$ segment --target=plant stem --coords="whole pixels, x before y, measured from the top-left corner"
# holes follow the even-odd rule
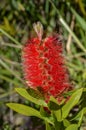
[[[8,67],[6,63],[4,63],[0,58],[0,64],[6,69],[10,72],[12,72],[10,73],[16,77],[16,78],[22,82],[23,82],[21,78],[19,77],[17,73],[16,73],[11,69]]]
[[[77,44],[83,51],[84,52],[86,53],[86,50],[80,41],[74,33],[67,24],[61,15],[59,11],[53,3],[52,0],[49,0],[53,7],[56,11],[59,16],[59,20],[66,29],[71,35],[75,40]]]
[[[2,29],[0,27],[0,32],[9,38],[10,40],[19,45],[20,44],[22,43],[19,42],[14,38]]]

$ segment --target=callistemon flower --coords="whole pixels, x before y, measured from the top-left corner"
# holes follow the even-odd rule
[[[60,95],[69,89],[70,86],[68,82],[68,75],[67,70],[64,64],[65,60],[64,59],[63,53],[62,55],[63,50],[61,41],[58,39],[60,39],[58,34],[54,36],[49,36],[43,39],[42,38],[42,25],[39,24],[41,23],[37,23],[37,26],[35,23],[34,27],[38,35],[37,37],[29,39],[23,48],[22,59],[23,57],[23,66],[25,78],[27,85],[32,88],[36,90],[39,87],[41,91],[44,95],[45,98],[49,98],[51,95],[57,98]]]

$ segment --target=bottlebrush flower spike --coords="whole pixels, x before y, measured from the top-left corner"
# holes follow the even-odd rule
[[[28,40],[27,44],[23,47],[23,51],[22,55],[23,61],[23,67],[25,75],[25,79],[28,86],[36,90],[38,87],[42,90],[42,94],[43,92],[45,98],[49,98],[51,95],[57,98],[60,95],[70,88],[70,86],[68,82],[68,77],[67,70],[64,64],[64,58],[62,54],[63,49],[62,48],[62,44],[59,39],[59,35],[58,34],[55,36],[50,36],[44,39],[42,39],[42,34],[43,30],[42,26],[38,21],[37,26],[35,23],[34,26],[35,30],[38,36],[39,37],[33,38]]]

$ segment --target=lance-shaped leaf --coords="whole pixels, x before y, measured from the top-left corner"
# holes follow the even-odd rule
[[[17,112],[26,116],[35,116],[41,118],[40,112],[39,112],[33,108],[30,107],[22,104],[14,103],[7,103],[6,105],[13,110]]]
[[[71,9],[72,13],[75,15],[76,19],[83,29],[85,32],[86,30],[86,21],[75,11],[72,7]]]
[[[50,124],[46,122],[46,130],[52,130],[50,125],[48,125]]]
[[[24,97],[26,99],[38,105],[41,105],[47,107],[47,106],[46,102],[42,99],[38,98],[40,99],[37,99],[31,96],[26,89],[22,88],[16,88],[15,91],[16,89],[17,93]]]
[[[66,130],[78,130],[78,125],[76,124],[72,124],[65,129]]]
[[[67,102],[62,108],[62,117],[63,119],[67,117],[71,109],[77,104],[78,104],[79,101],[82,94],[83,88],[79,89],[75,91]]]
[[[86,107],[82,109],[71,121],[76,120],[78,121],[78,125],[80,128],[81,122],[82,124],[83,115],[86,114]]]
[[[56,99],[52,96],[51,96],[49,101],[48,106],[50,110],[56,110],[60,109],[61,106],[59,104]]]
[[[6,105],[13,110],[17,112],[26,116],[35,116],[42,119],[51,124],[54,125],[51,118],[45,117],[42,116],[39,111],[38,111],[33,108],[22,104],[14,103],[7,103]]]

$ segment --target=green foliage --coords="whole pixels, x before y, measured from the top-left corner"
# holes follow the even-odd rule
[[[45,117],[40,114],[40,112],[31,107],[21,104],[15,103],[7,103],[6,105],[13,110],[23,115],[28,116],[35,116],[42,119],[47,122],[53,125],[53,121],[52,123],[51,118]]]
[[[72,120],[77,120],[78,122],[78,123],[79,128],[81,124],[83,119],[84,114],[86,114],[86,108],[84,108],[79,112],[77,114]]]
[[[75,16],[76,18],[76,19],[81,26],[81,27],[85,32],[86,30],[86,21],[80,16],[78,14],[72,7],[71,10]]]
[[[50,98],[50,100],[48,104],[49,109],[52,110],[56,110],[60,109],[60,106],[57,101],[52,95]]]
[[[78,125],[76,124],[72,124],[65,129],[66,130],[78,130]]]
[[[86,96],[86,92],[81,92],[79,88],[86,88],[86,8],[85,10],[86,4],[86,0],[73,0],[75,1],[67,0],[48,0],[44,1],[44,0],[40,1],[28,0],[23,1],[24,0],[4,0],[0,2],[0,110],[2,111],[0,114],[0,129],[5,130],[11,130],[9,129],[15,130],[18,126],[22,126],[24,130],[30,129],[29,126],[23,126],[22,122],[26,121],[21,121],[20,125],[13,121],[13,117],[14,118],[18,119],[17,114],[13,115],[11,110],[8,109],[5,105],[6,102],[18,102],[23,104],[27,101],[28,107],[32,106],[33,110],[35,108],[40,111],[40,115],[45,117],[44,122],[46,119],[46,129],[54,130],[56,126],[56,128],[60,129],[61,126],[62,130],[68,129],[67,130],[73,129],[72,130],[77,129],[76,124],[83,129],[83,127],[86,123],[86,100],[85,102]],[[77,99],[70,95],[74,94],[74,91],[66,94],[66,98],[69,94],[71,97],[67,103],[63,101],[60,105],[52,96],[48,104],[46,104],[41,94],[39,92],[42,90],[35,91],[31,90],[27,91],[21,87],[25,87],[25,82],[22,77],[21,58],[21,50],[23,45],[28,38],[28,34],[30,38],[34,35],[32,27],[33,23],[39,21],[43,24],[44,28],[44,35],[48,35],[57,32],[61,35],[63,44],[66,61],[70,76],[70,84],[72,84],[77,94]],[[46,113],[43,107],[47,107],[51,113]],[[16,90],[21,96],[16,96],[14,88],[18,88]],[[25,98],[24,102],[21,97]],[[30,125],[35,123],[32,121]],[[33,129],[35,127],[31,126]],[[42,127],[38,129],[40,129],[42,130]],[[17,129],[21,129],[20,127]],[[77,111],[74,110],[77,109]],[[23,117],[20,118],[23,119]],[[40,122],[39,125],[40,127]]]
[[[22,96],[28,100],[38,105],[41,105],[46,107],[47,106],[46,102],[42,99],[39,98],[41,97],[37,98],[39,97],[35,98],[33,97],[34,95],[33,96],[29,94],[31,94],[31,92],[29,93],[26,89],[22,88],[16,88],[15,90]],[[35,91],[34,89],[33,91]]]
[[[52,130],[49,124],[47,122],[46,125],[46,130]]]
[[[63,119],[67,117],[70,111],[74,106],[78,104],[82,94],[83,90],[83,88],[80,89],[74,92],[68,101],[62,108],[62,117]]]
[[[82,98],[81,99],[82,95],[85,91],[83,88],[78,89],[75,91],[71,93],[70,98],[67,102],[68,103],[58,103],[56,99],[55,98],[51,96],[50,100],[49,101],[48,105],[45,106],[45,102],[44,104],[41,104],[39,103],[39,99],[32,97],[32,95],[28,94],[30,93],[25,90],[26,89],[20,88],[16,88],[16,91],[22,96],[28,100],[31,101],[36,104],[40,106],[40,111],[37,110],[33,108],[22,104],[14,103],[7,103],[7,106],[17,112],[24,115],[29,116],[35,116],[45,121],[46,126],[46,130],[56,130],[61,128],[62,130],[66,129],[64,130],[78,130],[80,127],[82,122],[83,116],[86,112],[86,108],[82,108],[82,110],[79,110],[79,107],[78,110],[78,111],[76,115],[74,116],[72,112],[70,111],[72,110],[74,106],[80,105]],[[74,122],[76,123],[77,121],[77,124],[74,124]],[[42,103],[44,101],[40,102]],[[38,100],[38,104],[37,102]],[[71,118],[70,116],[71,114]]]
[[[36,110],[28,106],[22,105],[23,104],[13,103],[7,103],[6,105],[10,108],[17,112],[26,116],[35,116],[41,118],[40,112],[39,112]]]

